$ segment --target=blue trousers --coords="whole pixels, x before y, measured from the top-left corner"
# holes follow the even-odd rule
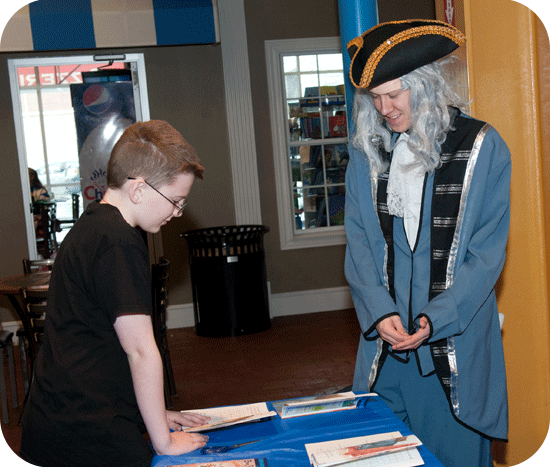
[[[491,440],[474,431],[457,421],[452,414],[447,398],[436,374],[424,377],[420,373],[414,353],[411,353],[408,363],[399,362],[391,356],[387,357],[380,372],[378,379],[373,389],[389,407],[442,463],[446,467],[493,467],[491,455]]]

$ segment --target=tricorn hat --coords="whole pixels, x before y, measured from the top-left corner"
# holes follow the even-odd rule
[[[456,28],[444,22],[432,20],[408,20],[383,23],[375,26],[359,36],[348,42],[347,47],[351,59],[350,72],[350,78],[353,85],[358,88],[369,89],[391,80],[396,79],[420,67],[436,61],[452,52],[465,42],[465,36]]]

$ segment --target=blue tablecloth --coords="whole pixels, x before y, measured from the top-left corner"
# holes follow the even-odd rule
[[[221,446],[232,445],[255,440],[262,440],[225,453],[204,455],[197,451],[181,456],[155,456],[151,465],[156,467],[236,459],[261,458],[267,459],[268,467],[309,467],[310,463],[304,445],[310,443],[397,431],[405,435],[412,433],[378,397],[366,397],[359,400],[357,409],[345,410],[336,412],[283,419],[277,416],[267,420],[207,432],[210,438],[208,446]],[[427,448],[422,446],[419,451],[427,467],[444,467]],[[267,401],[268,409],[273,410],[273,404]]]

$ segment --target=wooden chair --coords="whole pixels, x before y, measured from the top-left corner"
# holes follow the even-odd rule
[[[56,202],[36,202],[33,206],[33,212],[37,219],[36,232],[37,251],[41,254],[43,258],[50,258],[58,249],[56,233],[61,231],[61,228],[56,216]]]
[[[4,370],[4,349],[6,349],[8,363],[10,383],[12,404],[13,408],[18,407],[18,402],[15,377],[13,350],[12,342],[13,332],[5,331],[0,331],[0,353],[1,357],[0,376],[0,395],[2,411],[2,421],[5,425],[9,423],[7,392]]]
[[[160,258],[158,263],[152,265],[152,284],[153,312],[152,316],[153,328],[156,342],[160,352],[163,364],[164,382],[164,392],[166,405],[167,409],[172,407],[172,397],[177,395],[175,381],[170,356],[167,339],[166,317],[168,289],[167,288],[169,261],[164,258]]]
[[[72,218],[70,219],[58,219],[58,221],[61,225],[68,224],[74,225],[78,219],[79,217],[79,199],[80,195],[77,193],[73,193],[72,196]]]
[[[30,384],[29,375],[29,365],[31,368],[31,373],[35,356],[38,350],[39,342],[41,342],[43,334],[43,314],[45,310],[47,291],[32,291],[26,293],[23,298],[26,315],[20,318],[22,321],[27,319],[27,325],[20,328],[15,332],[19,342],[20,353],[25,395],[27,392]],[[40,259],[38,260],[22,259],[24,274],[28,274],[51,271],[54,263],[54,259]],[[30,337],[27,332],[28,327],[34,329]]]
[[[19,339],[19,344],[24,385],[24,391],[26,395],[31,384],[35,358],[43,341],[45,313],[47,302],[47,290],[32,290],[27,289],[24,293],[23,298],[26,316],[20,318],[27,320],[27,325],[19,329],[16,334]]]

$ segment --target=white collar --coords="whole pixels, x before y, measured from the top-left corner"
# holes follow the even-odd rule
[[[394,147],[390,168],[387,190],[387,202],[389,214],[403,218],[405,229],[409,243],[413,248],[416,240],[420,216],[425,169],[417,160],[415,154],[408,148],[408,134],[402,133],[399,137]]]

